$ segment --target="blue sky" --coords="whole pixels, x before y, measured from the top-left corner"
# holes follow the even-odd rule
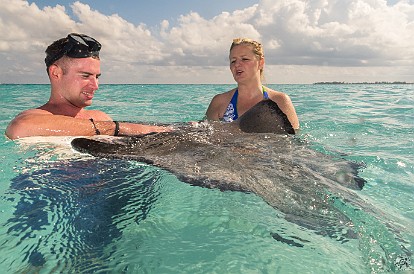
[[[44,65],[44,50],[51,42],[72,32],[85,33],[99,40],[103,46],[101,53],[102,72],[101,83],[234,83],[228,67],[228,50],[233,38],[246,37],[256,39],[264,45],[266,62],[265,71],[266,83],[311,83],[323,81],[369,82],[382,81],[399,81],[414,82],[414,0],[286,0],[282,1],[268,0],[251,1],[247,0],[178,1],[88,0],[71,1],[21,0],[0,1],[0,83],[48,83]]]
[[[237,9],[243,9],[257,3],[259,1],[249,0],[217,0],[203,1],[185,0],[173,1],[169,0],[145,1],[123,0],[119,1],[109,0],[87,0],[81,2],[89,5],[92,9],[96,9],[106,15],[118,14],[129,22],[136,24],[144,23],[150,26],[158,25],[164,19],[174,22],[181,15],[186,14],[192,11],[198,13],[205,18],[209,19],[224,11],[231,12]],[[42,8],[46,6],[54,6],[58,3],[67,7],[74,2],[73,0],[63,1],[40,0],[38,1],[28,1],[35,4]]]

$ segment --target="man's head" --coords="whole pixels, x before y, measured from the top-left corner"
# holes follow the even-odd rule
[[[102,45],[94,39],[85,35],[71,33],[67,37],[58,40],[53,43],[47,48],[45,61],[49,78],[51,83],[51,97],[50,102],[57,104],[74,106],[78,108],[83,108],[92,104],[92,100],[95,92],[98,88],[98,79],[101,74],[100,69],[99,51]]]
[[[71,33],[66,38],[62,38],[52,43],[46,50],[46,55],[45,62],[47,71],[49,75],[49,67],[53,64],[58,60],[65,56],[71,58],[84,58],[91,57],[99,60],[99,52],[101,48],[101,44],[93,38],[83,34]]]

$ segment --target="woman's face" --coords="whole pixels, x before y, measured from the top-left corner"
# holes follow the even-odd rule
[[[263,59],[259,60],[257,56],[253,53],[253,46],[241,44],[234,47],[230,52],[230,57],[229,55],[230,63],[230,69],[233,75],[234,80],[238,83],[254,80],[260,79],[260,71],[264,63]]]

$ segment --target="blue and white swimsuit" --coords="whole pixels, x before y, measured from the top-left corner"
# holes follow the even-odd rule
[[[236,89],[235,93],[234,93],[228,106],[225,112],[221,121],[226,122],[232,122],[238,119],[237,105],[238,93],[238,89]],[[268,94],[264,89],[264,87],[262,87],[263,97],[265,99],[269,99]]]

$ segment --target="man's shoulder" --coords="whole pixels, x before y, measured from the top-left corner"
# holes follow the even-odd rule
[[[36,119],[41,116],[49,115],[53,115],[53,114],[47,111],[40,109],[29,109],[20,113],[11,121],[6,129],[6,136],[7,136],[11,139],[15,139],[24,136],[30,127]]]
[[[29,116],[36,115],[54,115],[50,112],[42,109],[37,108],[35,109],[29,109],[22,112],[17,115],[14,119],[14,120]]]
[[[52,115],[54,114],[49,111],[44,109],[39,108],[35,108],[33,109],[29,109],[22,112],[21,114],[37,114],[48,115]]]

